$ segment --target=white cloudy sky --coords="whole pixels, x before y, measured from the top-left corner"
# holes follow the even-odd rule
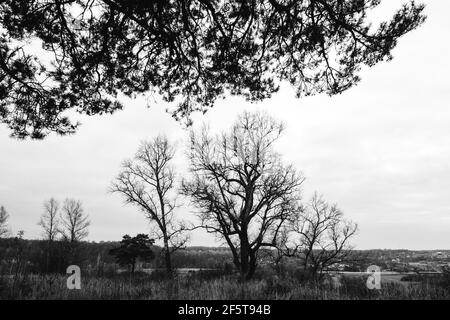
[[[258,104],[251,104],[238,97],[230,97],[220,102],[200,120],[208,122],[214,129],[227,128],[244,109],[251,110],[263,109],[286,123],[287,131],[278,146],[286,161],[294,163],[305,175],[304,193],[306,197],[316,189],[332,202],[336,202],[348,217],[359,223],[360,231],[353,243],[360,249],[375,248],[450,249],[450,82],[447,77],[450,70],[450,43],[448,39],[450,2],[442,0],[427,1],[428,22],[402,39],[394,52],[394,60],[362,71],[362,81],[358,86],[341,95],[330,98],[325,96],[296,99],[292,90],[286,87],[270,99]],[[24,230],[27,238],[39,238],[40,231],[37,225],[44,200],[53,197],[60,199],[71,197],[82,200],[92,222],[89,240],[119,240],[124,233],[148,232],[148,225],[141,213],[133,207],[125,206],[119,196],[108,194],[107,189],[123,160],[133,155],[141,140],[165,133],[182,148],[187,132],[166,113],[164,103],[153,104],[149,110],[145,106],[145,100],[127,100],[126,109],[111,116],[83,118],[83,125],[75,136],[63,137],[53,135],[42,141],[19,141],[9,138],[9,131],[4,125],[0,126],[0,205],[4,205],[10,213],[10,223],[13,231]],[[198,231],[192,238],[192,245],[216,245],[215,239]],[[385,17],[400,5],[401,1],[386,1],[383,7],[373,14]],[[186,208],[178,212],[183,217],[194,217],[193,213]],[[177,158],[177,163],[183,168],[184,159],[182,155]]]

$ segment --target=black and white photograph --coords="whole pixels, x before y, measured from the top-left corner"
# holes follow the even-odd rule
[[[450,37],[450,2],[440,0],[53,0],[0,1],[0,303],[15,300],[146,300],[149,304],[167,301],[170,312],[190,320],[257,316],[267,320],[276,316],[276,301],[337,300],[450,300]]]

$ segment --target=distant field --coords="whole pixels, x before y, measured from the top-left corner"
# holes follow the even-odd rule
[[[380,277],[381,275],[381,282],[382,284],[389,283],[393,283],[405,285],[417,284],[417,282],[408,282],[402,281],[403,277],[409,274],[415,274],[413,273],[409,273],[387,272],[381,272]],[[368,274],[365,272],[339,272],[338,274],[342,275],[344,277],[356,279],[354,278],[367,278]]]

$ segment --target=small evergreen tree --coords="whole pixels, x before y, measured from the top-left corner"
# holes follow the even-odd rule
[[[130,237],[129,235],[124,235],[121,243],[120,247],[109,250],[109,254],[115,256],[116,261],[119,265],[124,266],[128,266],[132,274],[134,274],[136,263],[140,258],[143,261],[150,261],[154,258],[154,254],[151,247],[154,243],[154,239],[150,239],[148,235],[144,234],[138,234],[134,237]]]

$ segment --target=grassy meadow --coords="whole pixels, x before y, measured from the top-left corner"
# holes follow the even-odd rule
[[[90,276],[82,277],[81,290],[68,290],[66,286],[67,277],[63,275],[31,275],[3,276],[0,281],[0,299],[137,299],[164,300],[169,299],[208,300],[222,299],[227,300],[235,299],[292,300],[320,300],[324,299],[339,300],[372,299],[450,299],[450,288],[441,282],[430,279],[410,282],[383,280],[381,290],[370,290],[366,288],[364,277],[341,277],[337,283],[333,281],[323,281],[319,283],[296,278],[291,276],[285,277],[274,275],[260,275],[253,280],[245,283],[240,283],[234,275],[221,275],[204,272],[192,272],[186,275],[179,275],[167,280],[162,274],[154,274],[138,273],[132,276],[126,274],[116,275],[112,277],[98,277]]]

